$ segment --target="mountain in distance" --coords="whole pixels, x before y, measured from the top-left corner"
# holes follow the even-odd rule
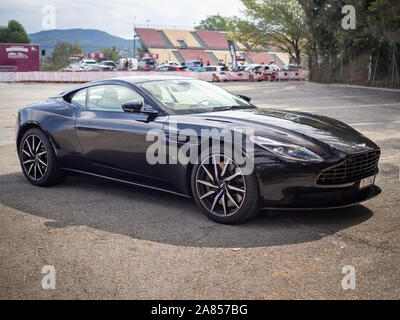
[[[77,41],[83,49],[85,53],[92,52],[98,52],[105,48],[110,48],[114,46],[120,50],[121,56],[132,56],[133,50],[133,40],[129,40],[108,34],[107,32],[93,29],[56,29],[52,30],[48,30],[30,34],[28,35],[31,40],[31,44],[39,44],[41,49],[46,50],[46,55],[50,55],[53,49],[58,41],[68,42],[73,44]],[[136,50],[140,47],[140,41],[136,39]]]

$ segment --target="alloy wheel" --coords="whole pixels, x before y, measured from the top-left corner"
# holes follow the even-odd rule
[[[222,217],[232,216],[241,208],[246,196],[246,185],[244,176],[238,165],[230,158],[224,155],[212,155],[203,160],[198,168],[196,176],[196,187],[197,195],[206,210],[214,215]]]
[[[48,167],[48,156],[46,147],[44,143],[40,137],[36,135],[30,135],[25,138],[22,147],[22,162],[23,168],[25,172],[29,178],[34,180],[38,180],[42,179],[45,175],[47,171]]]

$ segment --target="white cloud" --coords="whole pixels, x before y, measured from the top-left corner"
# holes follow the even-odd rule
[[[43,17],[41,11],[42,7],[49,4],[54,6],[56,10],[56,29],[82,28],[99,29],[124,38],[132,38],[133,28],[133,17],[136,17],[136,24],[147,25],[149,19],[150,26],[170,27],[170,28],[186,26],[191,27],[208,15],[219,13],[225,16],[239,14],[239,10],[242,6],[240,0],[139,0],[114,0],[110,1],[98,0],[39,0],[35,1],[19,0],[1,0],[0,7],[0,25],[5,25],[9,19],[16,19],[24,25],[28,33],[41,31],[41,21]]]

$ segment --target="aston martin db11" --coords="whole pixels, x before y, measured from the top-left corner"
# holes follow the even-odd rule
[[[381,150],[376,144],[348,125],[331,118],[308,113],[259,108],[250,103],[250,97],[236,95],[210,83],[182,77],[124,77],[91,82],[74,87],[44,101],[20,109],[18,114],[16,144],[23,173],[29,182],[37,186],[49,186],[61,182],[68,174],[82,174],[164,191],[192,198],[208,218],[221,223],[241,223],[255,216],[260,209],[279,210],[299,210],[337,208],[356,204],[378,195],[382,191],[374,184]],[[190,161],[180,161],[176,156],[175,150],[185,150],[179,154],[190,155]],[[150,132],[159,132],[159,137],[148,138]],[[232,133],[232,136],[214,134],[222,131]],[[245,161],[238,162],[234,154],[241,155]],[[163,153],[168,161],[156,161]],[[232,138],[237,132],[242,139]]]

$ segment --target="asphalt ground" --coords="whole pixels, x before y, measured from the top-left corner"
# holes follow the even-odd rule
[[[0,84],[0,299],[272,299],[400,299],[400,218],[399,174],[400,156],[400,93],[320,85],[306,82],[268,83],[233,83],[219,84],[228,90],[250,96],[259,107],[305,111],[331,116],[346,122],[376,142],[382,149],[379,174],[375,182],[384,190],[379,197],[350,208],[315,212],[264,212],[256,219],[246,224],[237,226],[219,225],[207,219],[197,208],[192,200],[168,194],[85,177],[70,177],[63,184],[48,188],[33,187],[24,179],[18,162],[14,140],[14,125],[18,108],[51,96],[71,86],[70,84]],[[42,268],[46,265],[53,265],[56,271],[56,289],[42,289]],[[343,266],[353,266],[355,271],[355,289],[344,290],[342,286]]]

